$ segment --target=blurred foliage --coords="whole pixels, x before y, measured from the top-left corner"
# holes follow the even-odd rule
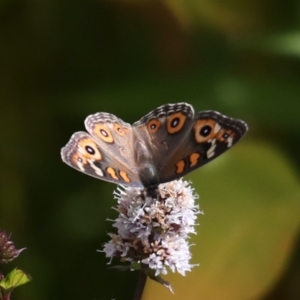
[[[114,204],[112,193],[114,186],[80,174],[62,164],[59,152],[73,132],[84,128],[83,122],[86,115],[100,111],[112,112],[128,122],[134,122],[157,106],[170,102],[186,101],[194,105],[196,110],[213,109],[245,120],[249,125],[250,130],[245,139],[226,155],[190,175],[200,196],[200,204],[206,215],[199,217],[199,233],[195,241],[193,262],[202,264],[185,277],[177,277],[171,280],[175,293],[199,299],[234,299],[299,299],[300,258],[299,231],[300,111],[299,4],[296,0],[282,1],[159,0],[61,1],[6,0],[0,2],[0,127],[2,139],[0,145],[1,164],[0,173],[0,228],[13,233],[15,243],[20,247],[27,247],[27,251],[17,261],[17,267],[32,275],[33,281],[14,292],[13,299],[132,299],[138,274],[110,270],[103,253],[96,252],[108,238],[106,233],[112,231],[111,223],[105,220],[116,215],[111,208]],[[160,292],[161,286],[149,283],[151,288],[147,287],[148,293]]]
[[[149,281],[144,299],[184,299],[187,294],[189,300],[200,299],[224,299],[232,300],[247,299],[262,299],[276,283],[285,270],[288,258],[294,253],[299,225],[299,218],[300,212],[299,201],[300,187],[295,173],[291,170],[289,162],[282,158],[280,151],[275,151],[270,145],[260,142],[255,143],[244,141],[244,143],[232,150],[230,154],[221,157],[214,163],[188,176],[200,192],[200,206],[204,211],[204,216],[199,216],[198,235],[193,237],[194,245],[191,249],[194,255],[193,262],[200,262],[200,267],[196,267],[183,279],[179,274],[167,276],[167,280],[173,284],[175,296],[162,289],[155,289],[155,283]],[[274,172],[274,164],[281,177]],[[283,298],[290,298],[285,294]],[[191,292],[187,286],[192,287]]]

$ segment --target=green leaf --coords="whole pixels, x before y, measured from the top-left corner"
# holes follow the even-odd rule
[[[30,276],[24,273],[23,271],[16,268],[12,271],[0,281],[0,286],[3,290],[8,291],[10,291],[17,287],[30,281],[31,280]]]

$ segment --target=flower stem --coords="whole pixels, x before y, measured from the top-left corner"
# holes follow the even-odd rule
[[[143,292],[145,285],[147,277],[147,275],[143,269],[142,267],[140,271],[140,272],[136,289],[135,294],[133,299],[136,300],[140,300],[142,298]]]

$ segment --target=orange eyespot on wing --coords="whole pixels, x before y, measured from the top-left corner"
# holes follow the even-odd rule
[[[194,129],[194,133],[195,141],[198,143],[203,143],[215,137],[218,132],[221,128],[217,122],[213,120],[199,120],[197,121],[196,121],[193,127]]]
[[[178,112],[168,116],[167,125],[167,129],[168,133],[173,134],[177,133],[178,132],[182,129],[185,124],[185,123],[187,116],[184,114],[180,112]]]
[[[86,138],[81,140],[78,142],[78,155],[83,158],[86,159],[101,160],[102,158],[102,156],[98,148],[96,143],[90,138]]]
[[[114,141],[114,139],[108,127],[103,124],[102,124],[99,123],[94,125],[93,131],[96,136],[102,140],[107,143],[113,143]]]
[[[98,146],[96,142],[87,134],[83,132],[77,132],[73,134],[66,146],[61,149],[61,156],[63,161],[69,165],[83,172],[87,172],[86,170],[91,167],[93,169],[92,173],[96,173],[98,177],[99,176],[103,176],[103,172],[95,163],[103,160],[103,157],[101,151]]]
[[[147,128],[150,133],[156,133],[159,128],[160,128],[162,124],[160,120],[158,119],[154,119],[150,120],[147,124]]]
[[[223,142],[227,143],[227,146],[230,147],[232,146],[233,140],[235,136],[235,132],[233,130],[229,129],[221,129],[217,135],[216,137],[218,141],[223,143]]]
[[[71,158],[71,164],[78,167],[83,173],[84,171],[84,165],[88,164],[88,162],[86,158],[82,154],[77,152],[78,153],[74,153]]]
[[[114,123],[113,126],[114,131],[119,135],[122,136],[124,136],[129,133],[129,129],[121,126],[119,123]]]

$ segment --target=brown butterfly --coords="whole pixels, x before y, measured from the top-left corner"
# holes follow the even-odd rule
[[[186,103],[178,103],[162,105],[146,115],[132,125],[121,120],[113,114],[100,112],[87,117],[85,121],[86,132],[75,132],[66,146],[62,148],[61,153],[62,160],[72,167],[84,173],[100,179],[118,184],[143,187],[155,187],[159,184],[177,179],[209,162],[229,149],[242,138],[248,129],[246,123],[241,120],[230,118],[215,111],[202,111],[195,115],[193,107]]]

